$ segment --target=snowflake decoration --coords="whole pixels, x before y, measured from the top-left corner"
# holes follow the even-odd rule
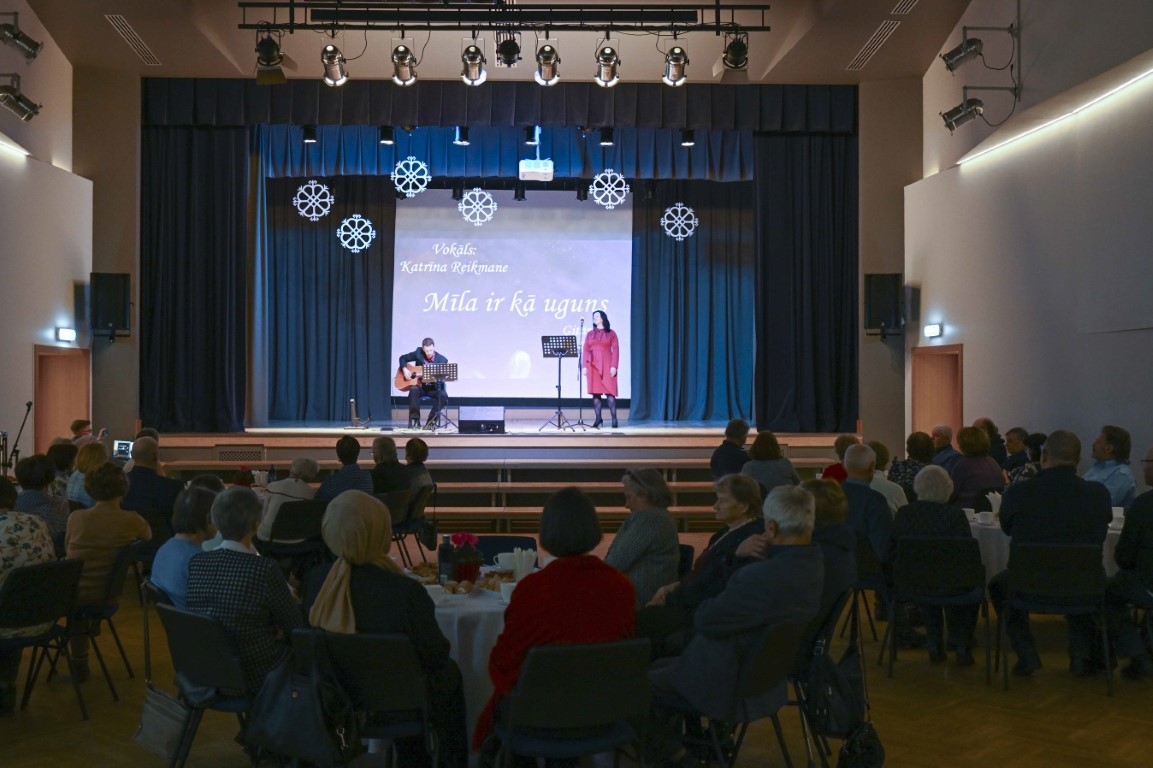
[[[330,212],[332,206],[335,201],[335,197],[327,186],[311,179],[307,184],[299,187],[296,194],[292,199],[292,203],[296,208],[301,216],[315,222]]]
[[[410,155],[404,160],[399,161],[390,177],[393,181],[398,191],[402,193],[408,198],[412,198],[426,189],[431,177],[428,166],[423,162]]]
[[[478,227],[492,220],[497,208],[497,204],[491,194],[479,188],[474,188],[464,193],[461,201],[458,205],[458,210],[462,213],[464,220]]]
[[[622,175],[611,169],[605,169],[602,173],[594,177],[588,191],[593,197],[595,202],[610,210],[622,203],[629,192],[629,186]]]
[[[678,241],[682,241],[686,238],[693,235],[699,222],[693,209],[679,202],[665,210],[660,222],[666,234]]]
[[[369,246],[376,234],[369,220],[364,218],[359,213],[343,220],[337,232],[338,237],[342,245],[354,253],[358,253]]]

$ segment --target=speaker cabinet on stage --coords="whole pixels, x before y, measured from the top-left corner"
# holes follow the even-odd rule
[[[867,335],[881,335],[883,339],[887,334],[900,334],[905,326],[902,311],[902,297],[903,291],[902,276],[899,272],[887,274],[866,274],[864,281],[864,327]]]
[[[459,411],[459,434],[505,434],[505,415],[503,406],[460,406]]]
[[[106,337],[110,339],[129,335],[131,327],[131,294],[130,275],[126,273],[90,273],[90,319],[92,336],[97,337]]]

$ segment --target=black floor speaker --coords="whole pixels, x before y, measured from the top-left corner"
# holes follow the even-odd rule
[[[505,434],[505,416],[503,406],[461,406],[459,410],[459,433],[464,434]]]

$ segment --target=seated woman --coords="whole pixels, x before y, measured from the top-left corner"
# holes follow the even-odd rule
[[[22,459],[16,464],[15,473],[21,491],[17,499],[14,510],[35,516],[47,523],[57,556],[64,556],[64,539],[70,513],[70,506],[65,498],[51,495],[49,489],[55,477],[55,464],[45,454],[35,454]]]
[[[203,551],[202,543],[216,534],[210,518],[211,510],[216,494],[209,490],[199,487],[190,487],[182,491],[177,497],[171,519],[174,535],[157,550],[152,566],[151,582],[168,596],[176,607],[185,609],[187,602],[188,565],[193,556]]]
[[[187,610],[208,615],[221,623],[238,650],[248,693],[258,692],[267,674],[279,665],[289,653],[291,631],[303,624],[298,607],[278,566],[272,559],[259,557],[251,545],[262,515],[262,502],[250,488],[234,487],[214,497],[211,513],[212,521],[224,538],[221,545],[211,552],[203,552],[192,557],[188,565]]]
[[[522,665],[531,649],[541,645],[611,642],[631,637],[634,632],[634,589],[626,577],[589,553],[599,544],[602,534],[595,507],[584,491],[572,487],[559,490],[544,504],[540,524],[540,547],[556,558],[544,568],[521,579],[512,595],[504,616],[504,628],[490,656],[489,671],[495,691],[478,720],[473,740],[473,747],[479,749],[491,735],[494,716],[499,717],[500,700],[516,686]],[[483,752],[490,754],[500,746],[490,739]]]
[[[407,577],[391,557],[391,512],[381,500],[361,491],[344,491],[329,504],[322,525],[323,540],[338,559],[332,564],[320,565],[309,573],[305,583],[304,606],[309,625],[338,633],[401,633],[410,637],[417,656],[428,677],[433,722],[442,741],[441,755],[445,765],[466,767],[468,760],[465,714],[461,672],[449,655],[450,646],[436,622],[433,602],[423,585]],[[428,764],[422,738],[398,740],[399,764]]]
[[[724,526],[711,537],[708,545],[697,559],[691,571],[679,580],[661,587],[637,616],[637,633],[653,639],[653,657],[679,654],[687,640],[686,633],[692,628],[693,615],[698,605],[706,599],[721,594],[733,569],[733,558],[738,546],[750,536],[765,533],[761,506],[761,487],[753,477],[741,474],[722,477],[715,485],[717,499],[714,505],[717,518]]]
[[[88,472],[108,461],[108,456],[105,447],[99,442],[85,443],[79,450],[76,459],[76,468],[69,478],[66,490],[66,496],[70,502],[77,502],[87,507],[94,506],[95,502],[84,488],[85,477]]]
[[[671,501],[671,494],[661,474],[655,469],[627,470],[622,480],[626,508],[631,512],[618,531],[605,557],[605,562],[628,576],[636,591],[636,609],[646,606],[658,589],[677,580],[679,560],[679,541],[675,522],[668,511]]]
[[[985,490],[1001,491],[1005,483],[1005,474],[999,463],[989,455],[990,447],[989,437],[985,430],[978,427],[964,427],[957,433],[957,443],[962,456],[955,464],[950,472],[953,488],[952,502],[957,506],[963,508],[976,508],[979,499],[983,500]]]
[[[749,451],[750,460],[743,465],[741,474],[749,476],[760,484],[762,494],[766,494],[778,485],[797,485],[801,479],[789,459],[784,456],[778,440],[771,431],[763,431],[758,433]]]
[[[926,433],[917,431],[910,434],[906,441],[906,459],[894,460],[889,467],[888,476],[889,480],[898,484],[904,490],[908,500],[915,500],[914,480],[918,472],[932,462],[934,451],[933,439]]]
[[[76,605],[99,605],[104,599],[108,577],[121,550],[134,540],[150,540],[152,534],[148,523],[136,513],[121,509],[120,502],[128,487],[127,479],[122,469],[112,462],[106,462],[86,474],[85,489],[95,501],[94,507],[73,512],[67,522],[65,545],[67,558],[84,560],[84,566],[80,580]],[[76,664],[78,678],[86,678],[88,673],[87,660],[90,628],[83,622],[74,621],[71,625],[72,654]]]
[[[971,538],[972,532],[964,512],[960,509],[947,503],[953,492],[953,484],[947,472],[941,467],[930,465],[919,472],[914,481],[917,500],[898,510],[894,522],[892,534],[895,542],[906,536],[918,536]],[[971,651],[977,619],[978,605],[949,607],[944,609],[948,622],[948,645],[956,651],[958,666],[970,666],[975,662]],[[944,662],[947,656],[943,641],[943,608],[921,605],[920,610],[925,623],[930,661]]]
[[[1008,486],[1036,477],[1041,469],[1041,451],[1047,438],[1046,433],[1030,433],[1024,441],[1027,457],[1027,463],[1008,471]]]
[[[46,451],[47,457],[53,462],[55,469],[55,476],[49,487],[49,492],[54,496],[67,498],[67,488],[70,477],[75,467],[79,447],[63,438],[56,438],[64,442],[54,442]]]
[[[430,455],[427,443],[422,438],[413,438],[408,440],[405,446],[405,459],[409,475],[412,492],[414,496],[421,487],[434,484],[425,463]]]

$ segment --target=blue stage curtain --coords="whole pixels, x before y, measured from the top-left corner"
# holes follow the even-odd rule
[[[242,432],[245,420],[247,342],[247,219],[250,160],[248,131],[243,128],[211,129],[144,129],[142,133],[140,214],[141,228],[139,280],[140,314],[140,414],[144,424],[166,432]]]
[[[633,230],[632,391],[630,418],[640,420],[725,420],[736,417],[750,418],[753,410],[754,356],[754,314],[756,306],[756,188],[754,183],[656,182],[633,188]],[[692,208],[699,223],[693,235],[677,242],[659,223],[665,210],[678,202]]]
[[[853,432],[858,418],[858,149],[856,136],[764,136],[757,139],[757,211],[759,249],[758,304],[756,313],[757,405],[757,428],[793,432]]]
[[[349,421],[351,399],[356,398],[359,417],[388,417],[395,365],[391,357],[391,299],[393,291],[393,233],[395,226],[395,191],[389,178],[363,176],[323,179],[336,199],[329,213],[315,222],[301,215],[291,200],[308,178],[267,180],[267,311],[264,327],[268,348],[269,419],[293,421]],[[337,234],[342,222],[357,214],[368,221],[375,234],[368,246],[356,254],[344,246]]]

